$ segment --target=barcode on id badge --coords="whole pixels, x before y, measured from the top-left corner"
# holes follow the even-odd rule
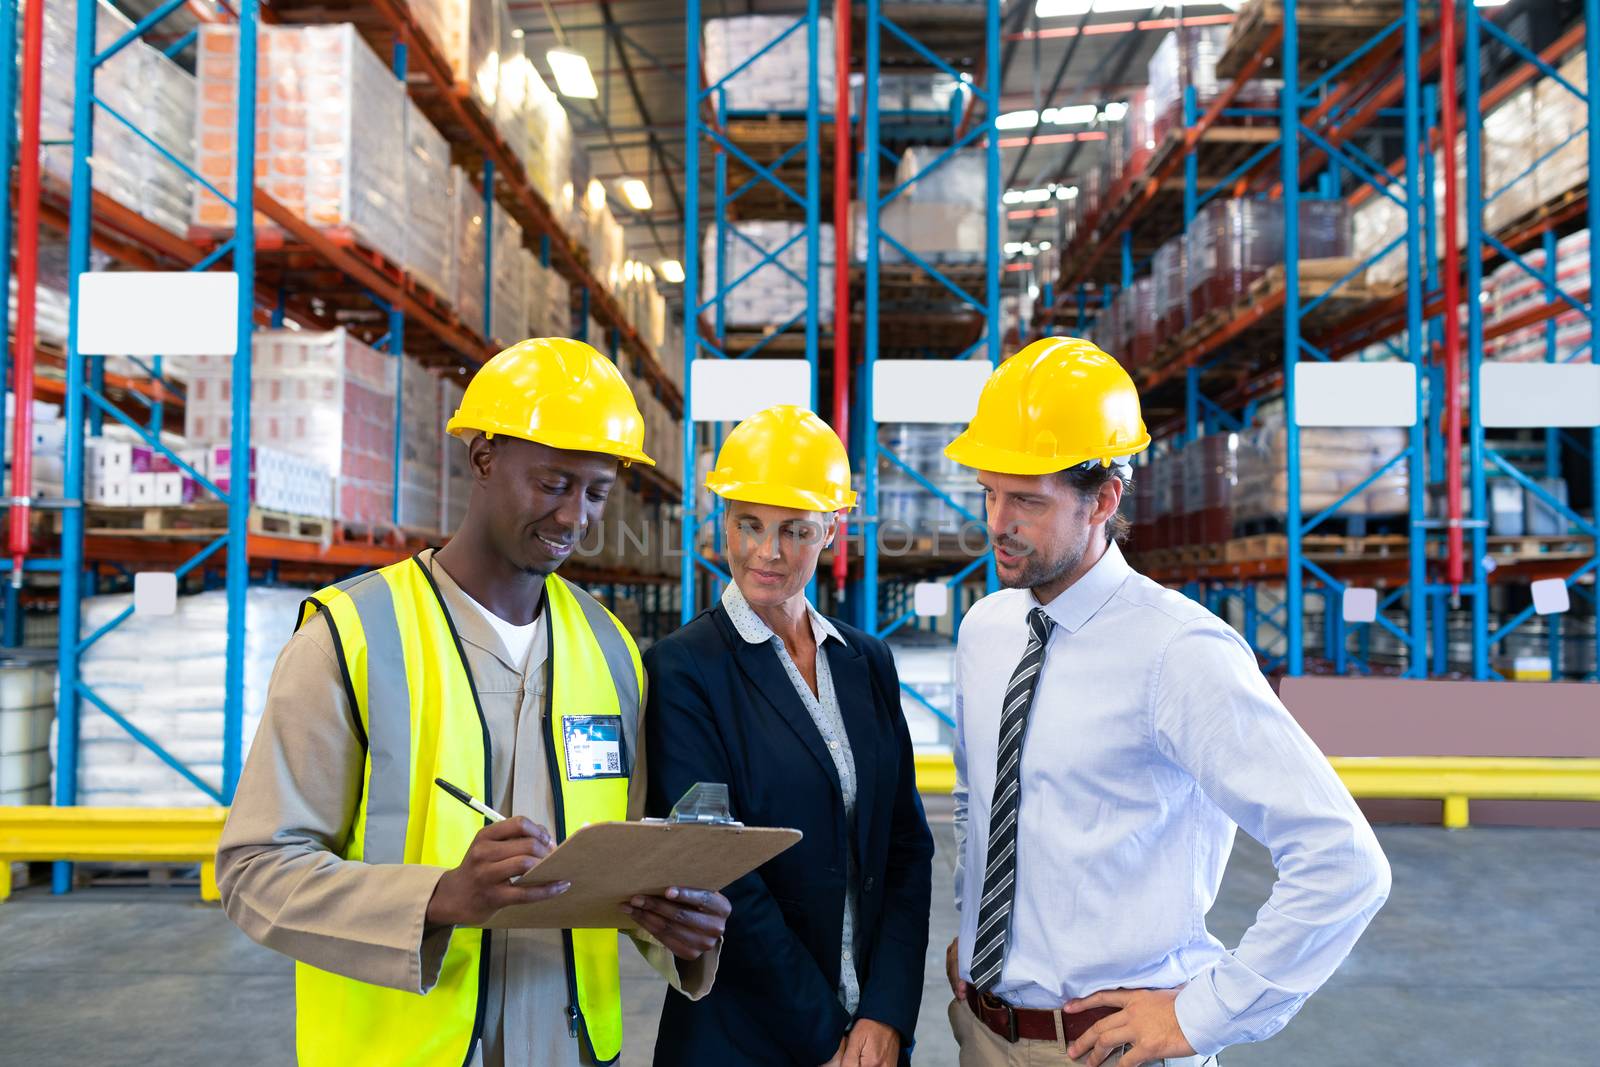
[[[615,752],[608,752],[605,757],[607,773],[620,773],[620,763],[619,754]]]

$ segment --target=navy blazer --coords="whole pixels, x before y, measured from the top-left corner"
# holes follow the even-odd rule
[[[643,658],[650,678],[645,722],[648,814],[662,817],[695,782],[727,782],[734,816],[749,825],[794,827],[804,833],[802,842],[724,890],[732,904],[714,989],[697,1003],[668,990],[653,1060],[658,1066],[721,1064],[818,1066],[833,1058],[851,1021],[838,997],[848,848],[855,850],[859,882],[856,934],[861,994],[857,1016],[891,1025],[902,1036],[901,1064],[907,1064],[922,995],[929,922],[933,844],[917,791],[910,739],[899,701],[898,677],[889,648],[880,640],[832,619],[844,641],[823,643],[856,767],[858,783],[853,833],[846,825],[841,788],[833,760],[773,646],[744,641],[720,603],[651,648]]]

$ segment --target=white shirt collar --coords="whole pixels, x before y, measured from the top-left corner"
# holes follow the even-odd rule
[[[1047,614],[1055,623],[1070,633],[1074,633],[1095,615],[1113,596],[1132,572],[1117,544],[1114,540],[1108,544],[1102,557],[1088,572],[1044,607]],[[1029,599],[1038,604],[1036,596],[1030,590]]]
[[[759,617],[738,588],[737,583],[729,582],[722,593],[721,602],[742,639],[751,644],[761,644],[769,642],[775,635],[774,631]],[[843,639],[831,622],[807,602],[807,610],[816,643],[820,646],[827,637],[843,643]]]

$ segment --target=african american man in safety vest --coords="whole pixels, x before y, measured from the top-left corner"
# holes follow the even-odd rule
[[[300,1064],[545,1067],[613,1062],[623,1041],[615,930],[485,930],[482,926],[503,906],[552,898],[571,886],[538,883],[537,865],[569,831],[591,822],[639,817],[646,787],[640,724],[644,675],[633,640],[605,607],[555,573],[602,511],[622,464],[647,464],[641,413],[616,367],[585,343],[555,338],[527,340],[497,355],[473,377],[447,429],[468,446],[473,484],[466,517],[447,545],[321,590],[309,599],[272,676],[265,709],[218,852],[218,881],[227,914],[253,939],[296,959],[297,1051]],[[674,987],[694,999],[710,989],[729,903],[718,893],[685,887],[625,904],[639,949]],[[510,817],[493,823],[434,785],[441,777]]]

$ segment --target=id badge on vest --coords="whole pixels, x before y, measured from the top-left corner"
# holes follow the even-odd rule
[[[622,716],[618,715],[590,715],[586,716],[564,716],[562,722],[567,778],[572,781],[627,777],[627,773],[623,742]]]

